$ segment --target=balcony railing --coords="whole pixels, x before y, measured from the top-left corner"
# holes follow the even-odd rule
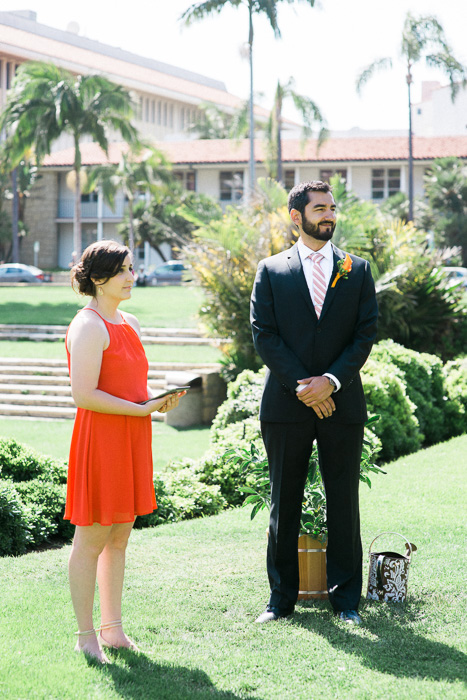
[[[106,204],[103,205],[102,212],[102,218],[107,219],[122,219],[125,210],[126,202],[124,198],[115,198],[114,211]],[[73,219],[74,213],[74,198],[59,198],[58,203],[58,208],[57,217],[63,219]],[[94,201],[92,202],[81,202],[81,215],[83,219],[98,219],[98,203]]]

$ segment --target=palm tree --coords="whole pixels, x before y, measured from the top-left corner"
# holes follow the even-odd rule
[[[245,102],[231,114],[213,104],[205,103],[200,106],[201,116],[189,125],[189,131],[196,134],[197,138],[202,139],[230,139],[239,140],[245,138],[248,132],[248,102]]]
[[[289,78],[286,84],[281,84],[278,80],[274,101],[274,106],[271,112],[267,128],[267,156],[269,175],[279,182],[283,180],[282,163],[282,111],[284,100],[291,98],[297,111],[299,112],[303,122],[301,135],[303,144],[311,136],[314,124],[319,125],[318,148],[322,145],[328,134],[324,118],[315,102],[308,98],[295,92],[295,84],[293,78]]]
[[[86,135],[91,136],[106,153],[108,149],[108,129],[115,129],[126,142],[133,143],[136,138],[136,132],[130,121],[133,113],[131,99],[127,91],[100,75],[74,75],[52,64],[44,63],[25,63],[19,68],[8,96],[7,104],[0,120],[0,129],[6,130],[12,168],[18,163],[28,149],[33,148],[37,163],[41,163],[45,155],[51,152],[52,144],[63,133],[71,134],[74,146],[75,206],[73,233],[74,256],[79,256],[82,250],[81,233],[81,164],[80,139]]]
[[[282,2],[293,4],[295,0],[205,0],[191,5],[182,15],[180,19],[188,25],[207,16],[220,13],[224,7],[229,6],[237,8],[242,5],[248,7],[249,23],[248,45],[249,50],[250,85],[249,106],[249,135],[250,143],[249,168],[250,190],[254,189],[255,183],[254,129],[253,78],[253,41],[254,37],[253,18],[254,14],[265,14],[274,32],[275,37],[279,39],[281,35],[278,23],[277,12],[278,5]],[[308,4],[313,7],[316,0],[297,0]]]
[[[413,184],[413,144],[411,88],[413,80],[412,68],[424,56],[428,66],[440,69],[449,79],[451,90],[451,98],[453,102],[461,86],[465,86],[467,82],[467,69],[454,56],[447,42],[442,26],[434,15],[415,17],[409,12],[405,19],[400,50],[401,56],[405,61],[407,70],[406,79],[408,88],[409,134],[409,221],[413,220],[413,205],[414,201]],[[392,67],[392,59],[387,57],[376,60],[363,70],[357,80],[357,92],[370,79],[377,70]]]
[[[114,164],[97,166],[88,173],[87,191],[90,192],[100,185],[105,200],[113,207],[115,202],[115,196],[118,191],[122,191],[128,204],[129,236],[129,248],[133,252],[135,243],[134,228],[134,205],[140,194],[150,191],[164,183],[170,183],[172,179],[170,172],[170,165],[162,153],[155,149],[147,147],[141,156],[141,146],[127,152],[122,152],[121,158],[118,164]]]

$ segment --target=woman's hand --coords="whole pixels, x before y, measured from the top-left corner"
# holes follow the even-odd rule
[[[146,411],[143,415],[148,415],[156,411],[161,413],[165,413],[169,411],[178,406],[180,397],[184,396],[188,392],[184,391],[176,394],[171,394],[167,396],[157,399],[150,400],[143,405]]]

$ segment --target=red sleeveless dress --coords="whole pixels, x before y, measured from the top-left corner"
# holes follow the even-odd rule
[[[151,415],[141,417],[101,413],[78,407],[73,431],[69,459],[66,506],[64,518],[79,526],[87,526],[97,523],[104,525],[132,522],[136,515],[148,514],[157,508],[153,483],[152,438]],[[122,317],[122,324],[109,323],[93,309],[85,308],[80,313],[90,312],[97,313],[104,322],[110,337],[109,347],[103,352],[98,389],[123,399],[135,402],[141,402],[147,400],[147,385],[148,363],[139,335]],[[68,367],[70,371],[70,355],[67,348]]]

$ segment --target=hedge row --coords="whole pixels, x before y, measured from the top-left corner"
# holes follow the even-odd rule
[[[13,440],[0,439],[0,555],[21,554],[27,550],[39,547],[54,540],[66,540],[70,538],[74,528],[63,518],[66,490],[66,464],[62,461],[38,454],[33,450]]]
[[[380,418],[367,433],[373,447],[379,447],[381,461],[387,461],[467,431],[467,361],[452,361],[445,365],[435,356],[408,350],[391,341],[382,341],[376,345],[362,373],[364,388],[370,415],[380,414]],[[264,378],[264,369],[257,372],[246,370],[229,385],[227,398],[220,408],[213,423],[209,449],[200,460],[187,459],[168,465],[154,480],[158,509],[149,515],[138,517],[135,526],[144,527],[218,513],[225,508],[242,504],[245,496],[239,489],[249,481],[238,464],[224,456],[227,450],[241,445],[248,446],[253,443],[263,452],[258,413]],[[66,463],[40,455],[13,440],[0,440],[0,555],[19,554],[55,539],[67,540],[71,537],[73,528],[63,517],[65,499]]]

